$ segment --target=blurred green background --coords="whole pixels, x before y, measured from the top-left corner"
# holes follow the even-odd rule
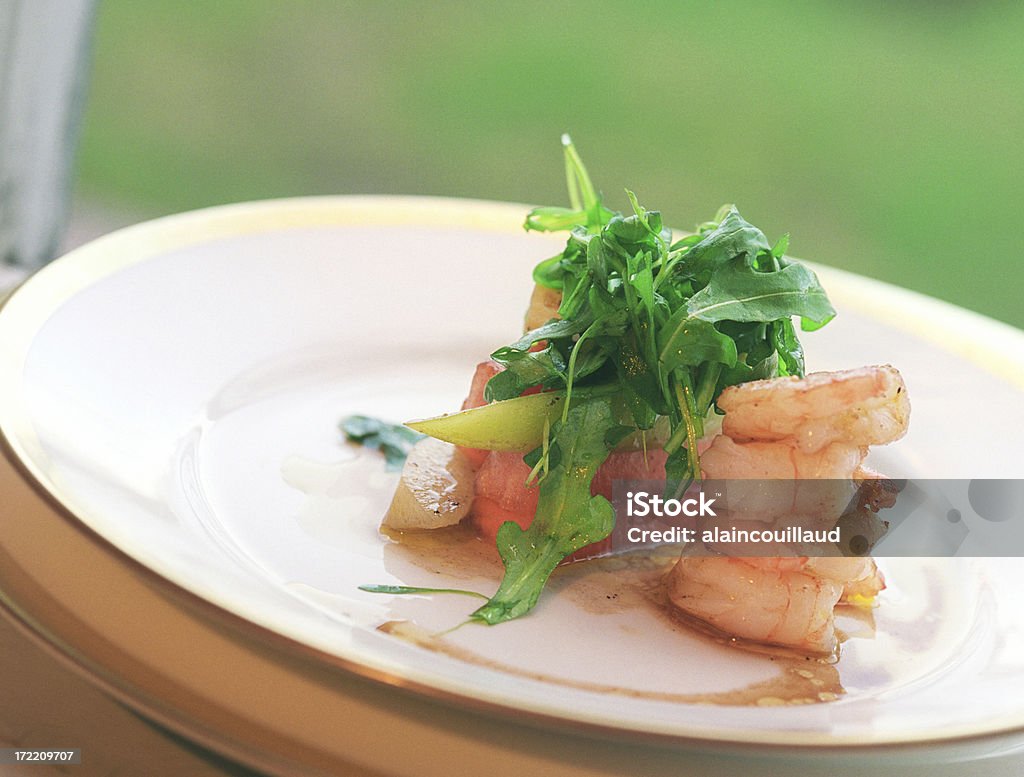
[[[790,231],[792,254],[904,285],[1024,327],[1021,212],[1024,205],[1024,3],[826,2],[805,3],[413,2],[102,0],[97,23],[94,70],[79,156],[78,200],[148,216],[237,200],[323,193],[412,193],[565,204],[559,134],[569,130],[610,205],[624,208],[623,186],[635,189],[645,205],[662,210],[668,222],[684,229],[711,216],[722,202],[732,202],[772,240]]]

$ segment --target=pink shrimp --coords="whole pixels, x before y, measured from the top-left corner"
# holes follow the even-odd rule
[[[760,563],[765,559],[719,557],[683,557],[670,574],[667,581],[669,598],[676,607],[729,635],[766,643],[788,646],[814,653],[828,653],[834,648],[835,638],[832,610],[842,594],[843,587],[840,583],[795,569],[787,570]]]
[[[831,374],[822,372],[803,379],[788,378],[744,384],[723,391],[718,405],[726,410],[722,433],[701,457],[705,479],[793,479],[792,490],[782,489],[776,498],[801,514],[818,514],[834,520],[855,490],[854,480],[875,475],[861,467],[869,445],[897,440],[906,430],[910,408],[900,375],[892,367],[872,367]],[[884,587],[884,579],[871,558],[784,558],[695,556],[684,553],[667,578],[669,598],[678,609],[731,635],[823,654],[835,649],[834,608],[840,602],[867,605]],[[799,479],[827,479],[830,486],[801,489]]]
[[[793,377],[751,382],[723,391],[717,404],[726,414],[723,424],[723,433],[734,440],[788,440],[807,453],[815,453],[833,442],[843,442],[863,447],[891,442],[902,436],[907,429],[910,407],[902,377],[895,368],[887,365],[860,368],[830,373],[813,373],[802,379]]]

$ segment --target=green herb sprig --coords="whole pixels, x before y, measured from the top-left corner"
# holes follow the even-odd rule
[[[342,419],[339,424],[339,428],[348,441],[376,450],[380,450],[385,456],[386,465],[388,470],[400,470],[413,446],[426,436],[403,425],[391,423],[363,415],[352,415]]]

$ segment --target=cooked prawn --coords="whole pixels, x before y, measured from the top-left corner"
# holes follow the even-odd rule
[[[901,376],[893,367],[869,367],[836,373],[818,373],[803,379],[787,378],[743,384],[723,391],[718,405],[726,411],[722,431],[701,458],[705,479],[828,479],[836,485],[801,489],[799,482],[774,494],[771,506],[758,499],[757,512],[785,509],[804,516],[817,514],[834,522],[857,489],[855,481],[876,476],[862,466],[869,445],[896,440],[906,432],[910,407]],[[838,602],[866,605],[884,588],[884,580],[872,559],[855,557],[787,558],[696,556],[685,553],[667,577],[669,598],[679,609],[731,635],[823,654],[835,649],[834,608]],[[746,520],[760,517],[755,513],[741,515]]]
[[[788,440],[768,442],[759,441],[737,442],[731,437],[719,434],[701,456],[701,463],[705,478],[742,479],[851,479],[866,454],[865,448],[844,443],[833,443],[813,453],[807,453]]]
[[[781,569],[760,563],[767,559],[720,557],[692,557],[684,556],[669,575],[667,582],[669,598],[678,608],[729,635],[761,642],[792,647],[812,653],[830,653],[835,644],[833,609],[843,593],[843,585],[839,582],[802,571]]]
[[[843,442],[858,446],[885,444],[901,437],[906,432],[910,407],[902,377],[895,368],[887,365],[860,368],[830,373],[813,373],[801,379],[793,377],[751,382],[727,389],[719,396],[718,405],[725,413],[723,433],[734,440],[790,440],[806,453],[815,453],[832,443]]]
[[[877,594],[883,586],[880,574],[871,559],[838,557],[834,558],[741,558],[714,556],[683,556],[667,579],[669,598],[677,607],[729,635],[765,643],[785,646],[811,653],[831,654],[836,644],[833,610],[837,603],[850,600],[858,604]]]

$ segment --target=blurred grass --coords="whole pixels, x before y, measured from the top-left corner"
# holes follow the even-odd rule
[[[789,230],[793,254],[904,285],[1024,327],[1020,216],[1024,196],[1024,3],[694,3],[520,2],[507,4],[229,0],[210,2],[103,0],[98,21],[93,81],[79,157],[79,195],[156,214],[238,200],[320,193],[420,193],[556,204],[565,202],[558,136],[568,129],[613,207],[624,207],[626,185],[678,227],[688,228],[731,200],[772,239]]]

